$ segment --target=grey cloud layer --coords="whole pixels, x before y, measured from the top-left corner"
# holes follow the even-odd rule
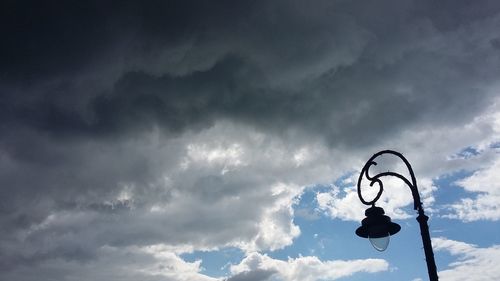
[[[498,4],[490,2],[471,7],[455,2],[446,9],[409,1],[389,2],[372,7],[342,1],[322,2],[312,5],[294,2],[283,5],[277,3],[200,3],[188,2],[151,3],[138,7],[133,3],[116,5],[95,3],[65,6],[57,5],[5,8],[8,43],[3,46],[2,82],[5,108],[2,119],[12,126],[28,126],[55,134],[86,135],[114,134],[160,126],[170,132],[178,133],[190,128],[205,128],[220,118],[227,118],[277,130],[297,127],[308,132],[321,135],[332,143],[359,143],[361,130],[369,135],[384,135],[372,129],[385,121],[391,121],[396,128],[426,119],[445,123],[463,121],[484,107],[490,100],[485,91],[495,80],[499,71],[498,26]],[[385,14],[366,13],[389,6]],[[18,97],[28,92],[30,97]]]
[[[493,90],[500,75],[500,6],[497,1],[485,1],[472,6],[464,1],[389,1],[373,3],[350,1],[318,1],[313,4],[296,1],[219,1],[152,1],[147,3],[119,2],[32,3],[8,1],[1,4],[0,87],[0,223],[3,230],[0,239],[0,269],[19,272],[19,266],[62,260],[66,263],[92,261],[101,256],[104,247],[142,247],[161,243],[180,247],[208,248],[228,245],[262,249],[282,247],[298,234],[291,222],[290,200],[301,191],[301,186],[326,179],[324,175],[335,173],[325,159],[304,169],[290,154],[317,140],[321,151],[355,150],[379,144],[404,130],[423,126],[431,121],[434,126],[459,126],[479,114],[498,94]],[[201,146],[199,159],[189,153],[188,144]],[[280,230],[280,237],[268,237],[269,224]],[[242,144],[242,155],[227,148],[235,143]],[[279,182],[289,186],[288,191],[271,190]],[[257,272],[253,278],[267,278],[269,272]],[[242,273],[230,280],[244,280],[250,277]]]

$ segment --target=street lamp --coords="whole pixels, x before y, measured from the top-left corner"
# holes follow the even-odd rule
[[[377,251],[384,251],[388,246],[390,237],[398,232],[401,228],[398,224],[391,222],[390,217],[386,216],[383,208],[375,206],[376,201],[379,199],[383,191],[383,183],[381,178],[388,176],[396,177],[403,181],[410,189],[412,193],[414,201],[414,208],[418,213],[417,221],[419,222],[422,239],[430,281],[438,281],[437,270],[435,263],[427,221],[429,217],[425,215],[423,207],[420,198],[414,173],[407,159],[401,153],[390,150],[383,150],[373,155],[366,163],[361,171],[358,181],[357,190],[359,198],[363,204],[372,206],[365,211],[366,218],[362,220],[362,224],[356,231],[357,235],[364,238],[368,238]],[[373,176],[369,174],[370,167],[378,164],[373,160],[384,154],[389,154],[397,156],[403,161],[407,168],[411,177],[411,181],[399,174],[394,172],[383,172]],[[377,184],[379,188],[377,195],[370,201],[366,201],[361,194],[361,182],[364,177],[370,181],[370,186]]]

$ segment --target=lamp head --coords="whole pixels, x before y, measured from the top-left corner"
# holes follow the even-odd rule
[[[384,210],[380,207],[372,206],[365,211],[366,218],[361,221],[362,225],[356,230],[356,234],[363,238],[368,238],[376,250],[383,251],[387,248],[389,241],[390,236],[395,234],[400,231],[401,227],[397,224],[392,222],[391,221],[390,217],[386,216]]]

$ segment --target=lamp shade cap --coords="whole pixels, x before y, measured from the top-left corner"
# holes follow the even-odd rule
[[[386,216],[384,211],[382,208],[373,206],[365,211],[367,217],[362,220],[362,225],[356,229],[356,234],[361,237],[366,238],[381,238],[389,235],[393,235],[400,231],[401,227],[398,224],[391,221],[390,217]]]

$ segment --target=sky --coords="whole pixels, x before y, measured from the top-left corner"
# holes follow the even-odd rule
[[[295,0],[251,1],[3,1],[0,6],[0,281],[34,281],[133,280],[156,281],[225,281],[428,280],[421,239],[410,189],[395,178],[384,178],[384,193],[377,203],[402,229],[392,237],[387,251],[379,252],[354,233],[367,207],[359,201],[355,186],[362,166],[375,153],[386,148],[401,152],[413,166],[429,225],[440,280],[498,280],[500,273],[500,163],[500,1],[416,1]],[[408,176],[408,171],[397,158],[383,157],[373,171],[394,171]],[[364,197],[373,196],[374,188],[363,186]]]

